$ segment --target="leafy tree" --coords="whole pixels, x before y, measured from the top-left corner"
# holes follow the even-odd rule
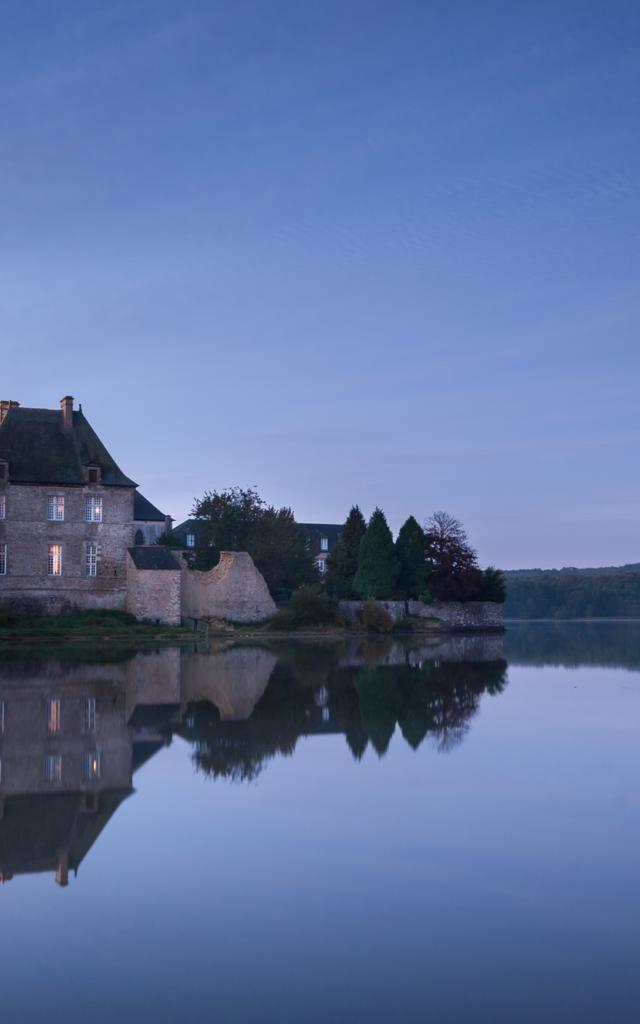
[[[355,505],[351,509],[333,551],[326,562],[328,571],[326,584],[329,593],[338,599],[347,599],[355,596],[354,587],[354,581],[358,566],[358,556],[360,544],[366,529],[366,522],[359,507]]]
[[[501,603],[506,602],[507,592],[506,580],[503,573],[491,565],[483,572],[480,586],[479,599],[485,601],[491,601]]]
[[[440,511],[433,514],[427,524],[428,561],[430,568],[429,590],[437,600],[459,600],[463,601],[478,599],[482,581],[482,574],[478,566],[476,553],[469,543],[464,529],[460,522],[448,513]]]
[[[370,519],[359,546],[358,567],[354,582],[354,587],[358,594],[366,600],[385,599],[393,598],[396,588],[399,568],[392,535],[383,512],[380,508],[376,508]]]
[[[255,488],[234,487],[226,490],[208,492],[194,503],[192,514],[200,525],[194,563],[195,568],[210,568],[218,559],[220,550],[245,551],[250,554],[272,592],[290,591],[301,585],[315,582],[316,576],[306,533],[296,522],[292,510],[285,507],[278,509],[266,503],[258,494]]]
[[[429,568],[426,557],[426,535],[414,517],[410,516],[401,528],[396,541],[395,549],[399,565],[398,588],[400,595],[406,599],[417,599],[426,593]]]

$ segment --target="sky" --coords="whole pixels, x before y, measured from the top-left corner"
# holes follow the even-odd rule
[[[367,515],[379,504],[395,531],[410,513],[423,521],[437,508],[461,518],[482,563],[506,568],[601,565],[640,561],[638,234],[640,207],[640,8],[635,0],[539,2],[428,0],[121,0],[0,0],[0,396],[28,406],[56,407],[61,396],[72,393],[120,465],[152,501],[180,522],[205,490],[254,485],[268,502],[292,507],[300,521],[341,522],[356,501]]]

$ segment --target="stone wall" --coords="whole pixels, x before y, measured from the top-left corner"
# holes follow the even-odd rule
[[[263,577],[256,568],[250,555],[245,552],[221,552],[219,562],[213,569],[203,572],[189,569],[183,562],[182,575],[182,616],[196,619],[222,619],[233,622],[258,622],[269,618],[276,613],[276,607]]]
[[[428,604],[418,601],[379,601],[375,603],[385,608],[395,623],[401,623],[408,613],[412,617],[437,620],[444,626],[454,630],[491,630],[503,628],[503,605],[493,602],[435,602]],[[362,601],[340,601],[339,608],[349,625],[359,623],[364,603]]]
[[[132,558],[128,554],[127,575],[127,590],[126,609],[140,620],[150,620],[169,625],[180,625],[182,611],[181,592],[181,571],[179,567],[175,569],[138,569],[134,564]]]
[[[133,542],[133,488],[98,485],[74,486],[57,485],[47,486],[8,483],[2,488],[6,498],[6,516],[0,523],[0,543],[7,544],[7,573],[0,577],[0,608],[27,613],[55,614],[70,610],[96,608],[124,609],[126,596],[126,550]],[[101,497],[103,502],[103,521],[99,523],[84,522],[84,503],[87,496]],[[58,576],[47,575],[47,551],[50,544],[60,544],[62,548],[62,574]],[[64,495],[64,522],[47,521],[47,498],[55,495]],[[97,575],[91,578],[86,575],[86,542],[98,543]]]

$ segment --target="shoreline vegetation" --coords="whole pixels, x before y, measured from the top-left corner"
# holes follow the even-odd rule
[[[171,626],[148,621],[138,621],[129,613],[117,611],[86,611],[55,616],[29,616],[4,612],[0,613],[0,647],[20,645],[99,642],[107,645],[120,646],[194,643],[207,637],[229,639],[307,637],[321,638],[379,634],[405,635],[410,634],[443,634],[460,631],[437,619],[406,619],[395,625],[382,607],[372,621],[349,624],[336,617],[319,621],[296,621],[282,609],[274,618],[261,623],[247,624],[212,621],[203,628],[190,625]]]

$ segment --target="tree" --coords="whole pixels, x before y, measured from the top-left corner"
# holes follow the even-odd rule
[[[395,549],[399,566],[398,585],[398,591],[404,599],[417,599],[426,593],[429,568],[426,557],[426,535],[414,517],[410,516],[401,528],[396,541]]]
[[[272,592],[290,591],[301,585],[312,583],[317,579],[313,565],[313,559],[304,529],[296,523],[292,510],[285,507],[278,509],[266,503],[258,494],[255,488],[233,487],[227,490],[207,492],[194,503],[192,514],[200,525],[194,563],[195,568],[210,568],[218,559],[220,550],[247,551]]]
[[[354,597],[354,581],[358,566],[358,556],[360,544],[366,530],[366,522],[359,507],[355,505],[351,509],[333,551],[328,559],[328,569],[326,585],[329,593],[339,599],[346,599]]]
[[[506,602],[507,592],[506,580],[504,574],[493,566],[489,566],[484,570],[480,587],[480,600],[502,603]]]
[[[428,563],[430,567],[429,589],[436,599],[445,601],[452,600],[464,601],[478,599],[482,580],[482,574],[478,566],[476,553],[469,543],[465,531],[460,522],[448,513],[440,511],[433,514],[426,526],[428,550]]]
[[[375,508],[359,545],[358,566],[353,587],[364,600],[389,599],[395,595],[399,568],[392,535],[381,508]]]

